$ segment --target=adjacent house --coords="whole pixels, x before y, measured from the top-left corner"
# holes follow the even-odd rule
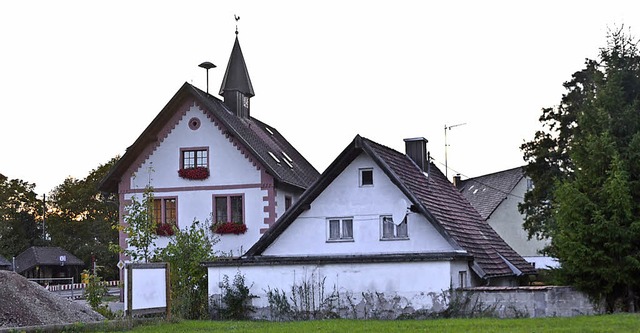
[[[15,259],[15,271],[27,278],[38,279],[38,283],[59,284],[63,284],[76,283],[80,281],[80,273],[85,265],[83,261],[60,247],[38,247],[34,246],[29,248],[18,255]],[[73,280],[66,280],[72,278]]]
[[[196,220],[210,222],[219,239],[216,248],[221,255],[239,255],[251,247],[319,176],[317,171],[275,128],[253,117],[250,102],[254,92],[237,36],[235,41],[220,90],[223,101],[187,83],[182,86],[120,159],[100,186],[101,190],[119,194],[120,210],[120,224],[124,224],[124,216],[133,196],[141,196],[147,186],[152,186],[154,194],[154,212],[159,238],[156,242],[157,247],[166,247],[174,225],[185,230]],[[125,248],[127,235],[120,233],[120,245]]]
[[[534,264],[536,268],[558,267],[557,261],[553,258],[539,253],[548,244],[548,240],[539,240],[534,237],[529,240],[528,233],[523,227],[525,216],[518,211],[518,204],[523,202],[525,193],[533,186],[530,178],[526,177],[522,167],[510,169],[464,180],[461,180],[459,176],[454,177],[454,182],[461,192],[482,217],[500,236],[508,244],[526,260]]]
[[[206,263],[209,279],[209,295],[222,295],[225,277],[232,278],[238,272],[243,275],[252,292],[259,297],[253,300],[253,305],[260,309],[268,308],[269,292],[275,290],[286,291],[290,296],[294,286],[314,286],[314,290],[332,290],[356,303],[367,302],[365,295],[375,295],[404,308],[431,309],[437,305],[444,290],[474,286],[515,286],[523,278],[535,273],[535,269],[503,241],[428,158],[426,138],[405,139],[406,155],[357,135],[320,177],[300,198],[242,257]]]

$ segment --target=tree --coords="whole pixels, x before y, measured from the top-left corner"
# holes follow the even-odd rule
[[[117,195],[98,192],[98,186],[118,159],[116,157],[92,170],[87,177],[83,179],[67,178],[51,192],[47,217],[47,230],[50,235],[52,245],[64,248],[78,257],[91,269],[90,265],[93,259],[98,265],[103,267],[102,271],[107,279],[116,279],[118,275],[117,262],[117,255],[109,250],[110,244],[117,243],[118,235],[116,228],[118,224],[118,200]]]
[[[208,236],[209,229],[206,220],[203,226],[199,221],[195,220],[187,230],[174,229],[175,233],[167,247],[159,252],[157,259],[170,263],[171,296],[172,302],[172,313],[185,319],[204,319],[208,317],[208,284],[206,267],[201,266],[201,262],[214,260],[213,246],[216,241]]]
[[[154,193],[153,188],[149,183],[145,188],[141,200],[135,194],[131,198],[131,204],[126,207],[127,214],[124,217],[125,226],[118,226],[127,236],[127,248],[121,249],[124,254],[131,257],[134,262],[138,261],[149,262],[153,257],[153,247],[155,247],[155,239],[158,237],[156,233],[156,225],[153,214],[154,212]]]
[[[42,220],[41,212],[43,207],[42,201],[38,199],[36,193],[34,192],[35,184],[17,179],[9,179],[0,173],[0,254],[8,259],[17,255],[31,246],[44,245],[45,242],[42,236],[42,224],[38,222]]]
[[[546,130],[536,133],[533,141],[523,144],[522,148],[527,165],[525,171],[533,180],[535,188],[525,196],[525,201],[519,208],[526,216],[525,227],[531,236],[551,239],[549,253],[559,259],[563,276],[571,283],[595,299],[604,301],[609,311],[624,303],[627,310],[634,311],[640,284],[636,278],[640,272],[640,56],[636,41],[621,29],[609,32],[607,46],[601,49],[598,61],[587,59],[585,68],[573,74],[572,80],[564,84],[567,91],[557,108],[544,109],[540,119]]]

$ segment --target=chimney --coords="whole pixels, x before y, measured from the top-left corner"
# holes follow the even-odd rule
[[[462,184],[461,183],[461,176],[460,174],[456,174],[453,178],[453,185],[458,189],[460,188]]]
[[[423,172],[427,172],[429,163],[428,159],[427,150],[427,146],[428,140],[423,137],[418,137],[416,138],[410,138],[404,139],[405,145],[405,151],[408,156],[420,167]]]

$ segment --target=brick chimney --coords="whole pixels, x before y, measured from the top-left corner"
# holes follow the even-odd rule
[[[405,145],[405,153],[420,167],[423,172],[428,172],[428,166],[429,164],[427,152],[427,146],[428,140],[423,137],[419,137],[415,138],[410,138],[404,139]]]
[[[454,187],[458,188],[458,190],[461,186],[462,185],[461,180],[461,176],[460,174],[456,174],[453,178],[453,183]]]

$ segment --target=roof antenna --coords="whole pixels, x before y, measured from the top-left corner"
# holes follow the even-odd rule
[[[445,123],[444,127],[444,131],[445,149],[445,176],[448,180],[448,164],[447,159],[448,161],[447,154],[448,147],[449,145],[447,143],[447,130],[449,130],[449,131],[453,128],[461,126],[466,125],[466,123],[459,123],[459,124],[447,126]]]
[[[209,90],[209,69],[214,68],[218,67],[217,66],[210,62],[207,61],[200,64],[199,67],[206,69],[206,80],[207,78],[206,91],[207,95],[209,95],[208,88]]]
[[[240,17],[234,14],[234,18],[236,22],[236,27],[235,34],[238,35],[238,27],[237,23],[240,19]]]

